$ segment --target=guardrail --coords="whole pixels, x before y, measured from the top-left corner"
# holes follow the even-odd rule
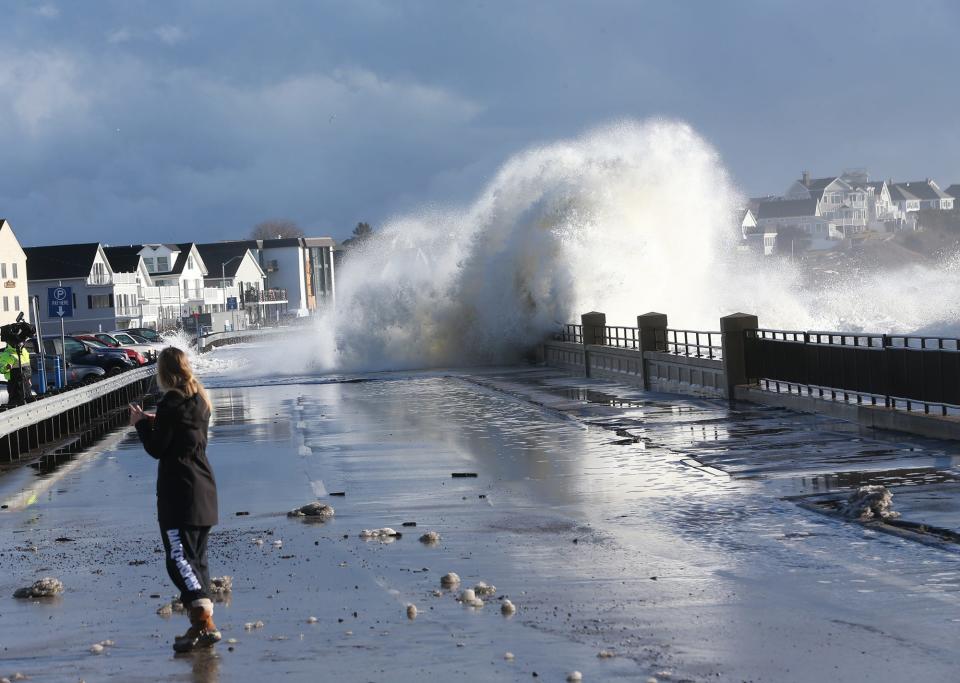
[[[717,331],[707,331],[672,329],[655,330],[655,338],[658,348],[672,354],[689,357],[715,359],[722,359],[723,354],[721,340],[721,333]]]
[[[937,412],[943,416],[960,414],[960,340],[950,337],[836,332],[753,329],[744,331],[747,377],[768,390],[901,409],[909,411]]]
[[[150,365],[87,381],[78,386],[56,392],[20,405],[3,408],[0,412],[0,461],[9,461],[42,454],[45,448],[55,450],[67,440],[82,440],[93,434],[102,432],[124,419],[128,403],[140,399],[150,391],[155,382],[156,365]]]

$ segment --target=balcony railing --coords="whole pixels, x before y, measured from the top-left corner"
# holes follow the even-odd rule
[[[246,288],[243,293],[243,303],[251,304],[272,302],[277,303],[287,302],[287,289],[273,289],[259,290],[255,288]]]

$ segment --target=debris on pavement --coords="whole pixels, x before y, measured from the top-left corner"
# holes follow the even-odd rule
[[[324,520],[334,517],[335,512],[334,507],[315,501],[292,510],[287,513],[287,517],[306,517]]]
[[[899,517],[899,513],[892,510],[892,494],[888,488],[882,485],[866,485],[858,488],[840,507],[840,512],[845,518],[863,521],[892,519]]]
[[[52,597],[60,594],[64,591],[64,587],[61,581],[52,577],[44,577],[29,586],[18,589],[13,594],[15,598],[39,598]]]
[[[440,581],[442,587],[447,588],[451,588],[460,584],[460,579],[459,575],[453,572],[449,572],[442,577]]]
[[[373,529],[365,529],[361,531],[359,537],[364,540],[371,539],[401,538],[402,534],[389,527],[383,527],[385,528]]]
[[[433,531],[429,531],[421,536],[419,539],[420,542],[429,545],[434,545],[440,542],[441,538],[440,533]]]

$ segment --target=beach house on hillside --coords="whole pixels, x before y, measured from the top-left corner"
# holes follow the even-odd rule
[[[866,230],[868,222],[868,205],[870,190],[847,181],[842,177],[836,176],[813,178],[805,170],[800,179],[791,184],[784,196],[788,200],[816,199],[819,203],[819,215],[827,219],[843,232],[846,237]]]
[[[25,319],[29,321],[32,317],[28,300],[27,263],[26,255],[11,227],[7,220],[0,218],[0,282],[2,282],[2,294],[0,300],[0,325],[8,324],[15,321],[18,315],[22,310]]]
[[[827,249],[835,247],[837,242],[844,237],[842,228],[821,213],[821,200],[814,198],[805,199],[786,199],[760,202],[757,206],[757,232],[767,234],[788,232],[794,230],[803,234],[809,242],[809,249]]]
[[[928,178],[922,181],[911,181],[899,183],[892,183],[893,187],[900,195],[904,197],[903,202],[905,206],[909,204],[910,208],[902,208],[903,211],[926,210],[949,211],[954,208],[954,198],[939,188],[936,182]]]

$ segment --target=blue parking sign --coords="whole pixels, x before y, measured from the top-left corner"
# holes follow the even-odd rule
[[[238,301],[237,297],[227,297],[226,302],[226,310],[230,311],[231,310],[238,310]]]
[[[51,318],[57,317],[62,318],[73,316],[73,303],[72,288],[59,286],[48,288],[48,316]]]

